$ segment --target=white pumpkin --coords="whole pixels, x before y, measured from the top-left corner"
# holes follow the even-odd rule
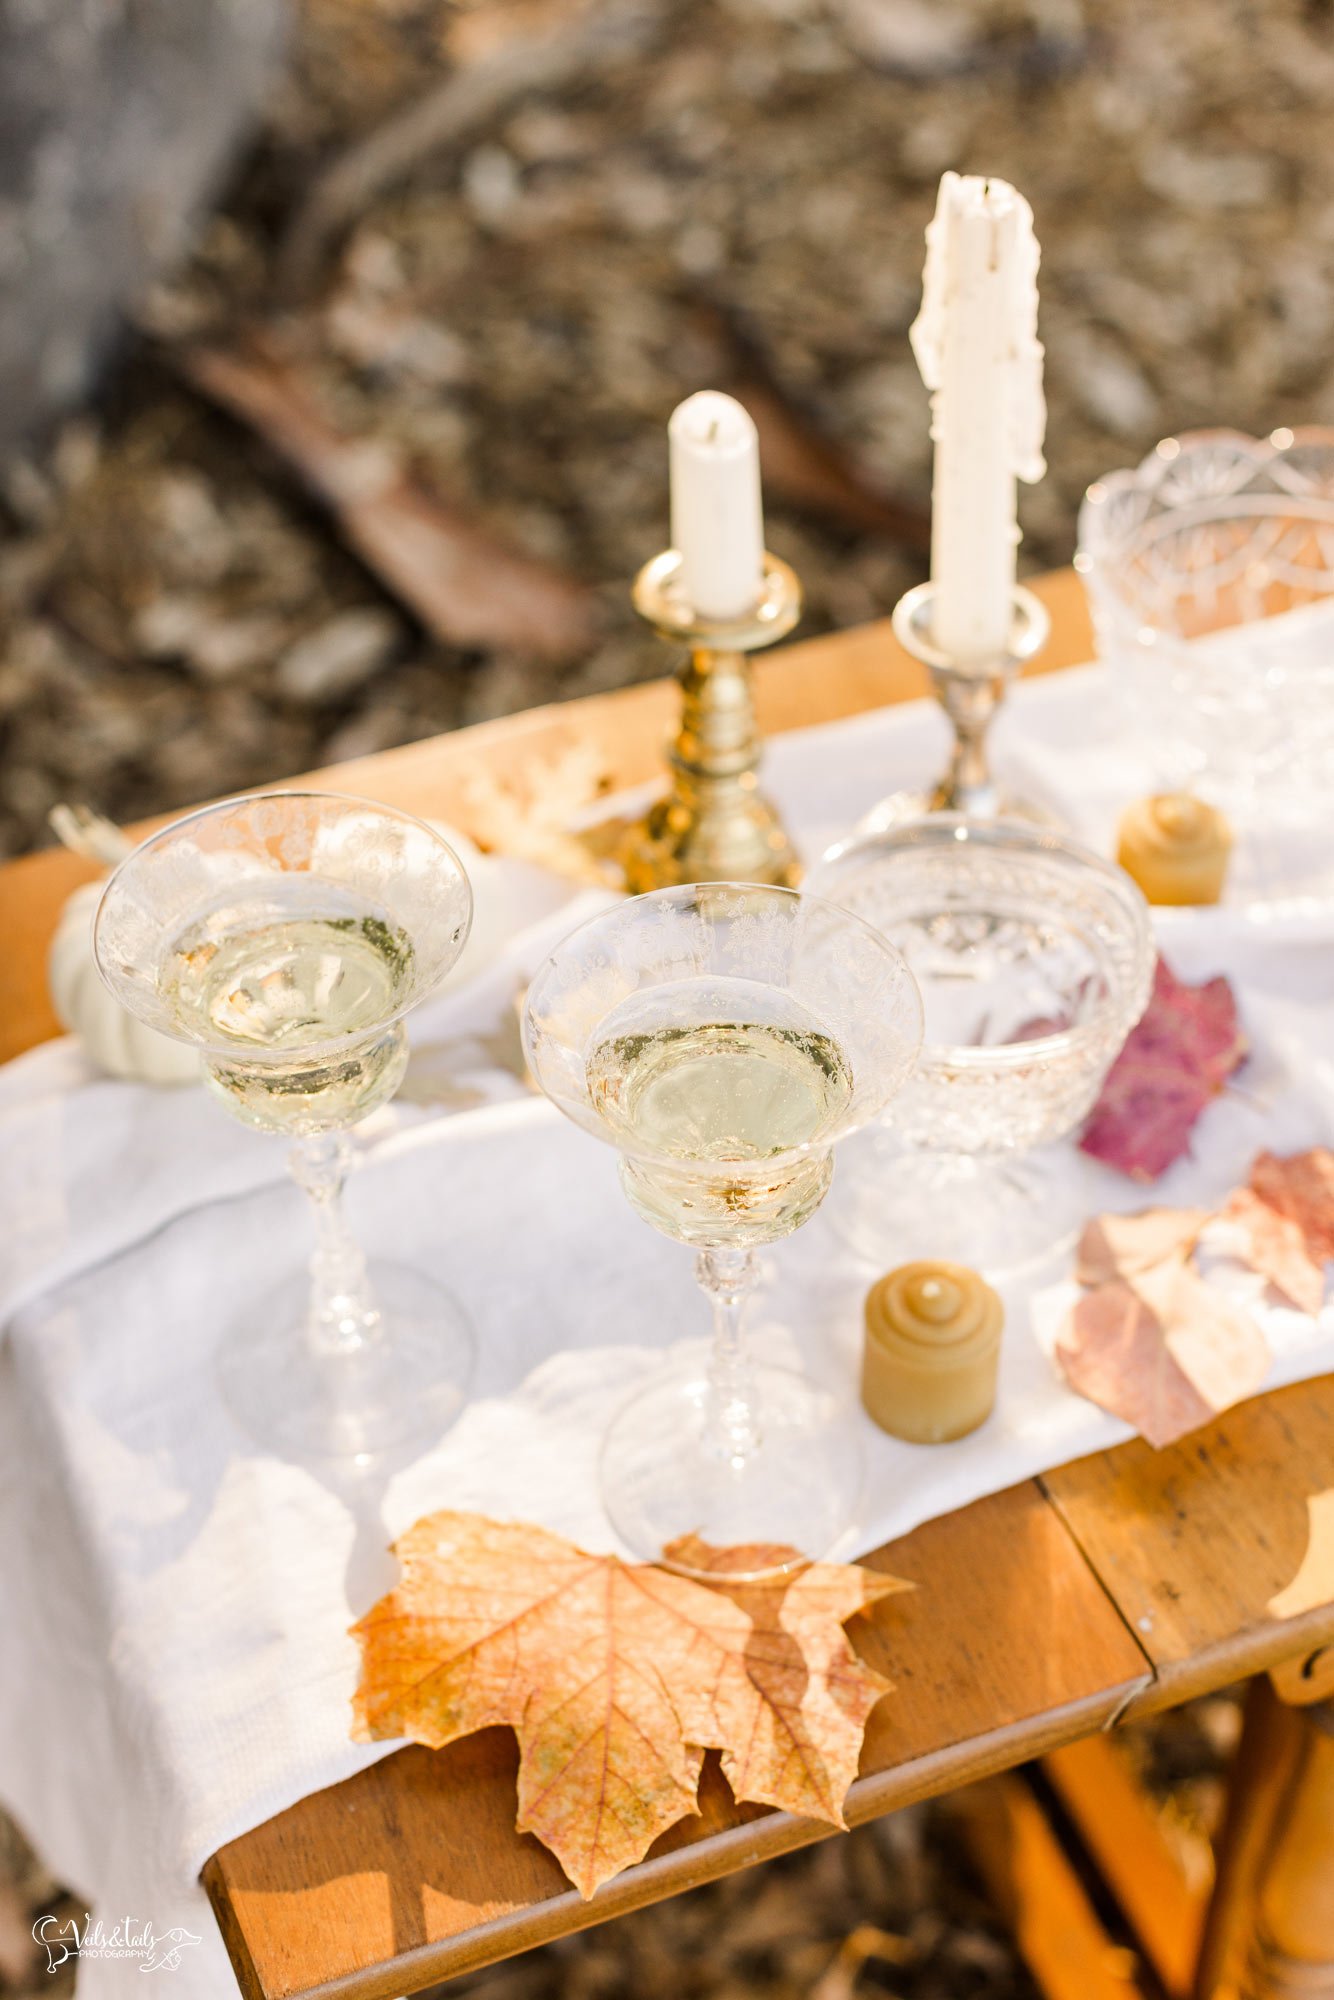
[[[115,1077],[172,1086],[199,1080],[199,1058],[192,1046],[174,1041],[139,1021],[123,1007],[101,980],[93,954],[92,923],[103,889],[98,882],[77,889],[64,906],[48,957],[48,984],[55,1012],[64,1028],[78,1037],[88,1057],[98,1068]]]

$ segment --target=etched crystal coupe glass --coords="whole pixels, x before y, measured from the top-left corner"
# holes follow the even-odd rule
[[[830,851],[809,877],[812,889],[870,921],[901,949],[924,995],[926,1036],[917,1069],[881,1125],[860,1135],[847,1147],[831,1223],[844,1240],[883,1269],[909,1258],[938,1256],[1003,1273],[1052,1252],[1082,1221],[1066,1160],[1035,1151],[1067,1136],[1090,1110],[1111,1064],[1149,1000],[1156,955],[1147,904],[1128,876],[1066,836],[1035,827],[937,814],[888,832],[853,837]]]
[[[1322,830],[1334,774],[1334,428],[1306,428],[1258,438],[1225,429],[1165,438],[1137,468],[1113,472],[1090,487],[1081,511],[1076,565],[1088,588],[1100,656],[1114,665],[1131,697],[1162,788],[1195,787],[1243,824],[1308,823]]]
[[[458,1303],[422,1272],[401,1264],[368,1265],[346,1224],[340,1197],[351,1154],[346,1130],[392,1098],[407,1064],[406,1014],[447,975],[466,942],[473,905],[468,879],[450,846],[425,824],[392,808],[336,794],[289,792],[248,797],[203,809],[154,834],[124,860],[109,880],[95,919],[94,944],[101,975],[121,1003],[153,1028],[200,1049],[206,1086],[235,1118],[291,1140],[291,1171],[311,1200],[316,1242],[308,1270],[254,1307],[219,1350],[223,1388],[233,1412],[252,1436],[289,1454],[359,1459],[439,1435],[461,1406],[471,1368],[472,1336]]]
[[[669,888],[631,899],[580,927],[543,963],[529,989],[523,1035],[534,1076],[561,1112],[619,1150],[621,1183],[632,1206],[653,1227],[698,1251],[696,1275],[713,1308],[714,1340],[707,1364],[677,1368],[634,1397],[613,1421],[600,1462],[604,1501],[618,1534],[639,1557],[691,1567],[678,1545],[693,1534],[716,1546],[778,1544],[818,1558],[854,1523],[861,1486],[861,1448],[841,1400],[803,1375],[750,1356],[743,1334],[743,1314],[757,1278],[757,1251],[806,1223],[830,1187],[833,1144],[880,1113],[911,1072],[921,1035],[921,1002],[901,954],[862,919],[794,890],[725,883]]]

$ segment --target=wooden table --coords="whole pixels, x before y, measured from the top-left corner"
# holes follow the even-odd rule
[[[1028,1482],[922,1527],[869,1559],[923,1586],[858,1623],[857,1645],[899,1688],[873,1717],[848,1812],[854,1824],[1268,1668],[1297,1700],[1334,1692],[1334,1603],[1280,1620],[1266,1606],[1295,1576],[1307,1545],[1307,1498],[1334,1485],[1334,1383],[1325,1378],[1248,1404],[1166,1452],[1133,1443]],[[820,1837],[828,1829],[733,1803],[716,1771],[706,1770],[701,1816],[663,1838],[648,1858],[581,1904],[544,1848],[514,1832],[516,1751],[506,1732],[490,1731],[435,1754],[413,1746],[297,1805],[219,1851],[202,1874],[245,1996],[377,2000],[471,1969]],[[1334,1995],[1334,1764],[1334,1737],[1298,1720],[1328,1716],[1264,1699],[1255,1726],[1271,1804],[1301,1837],[1257,1842],[1253,1826],[1233,1829],[1201,1979],[1205,1994],[1228,1982],[1257,1908],[1264,1940],[1251,1990]],[[576,739],[596,746],[616,787],[653,776],[674,717],[673,688],[657,684],[516,716],[337,768],[336,786],[469,826],[468,774],[482,767],[512,775]],[[770,732],[847,715],[924,692],[922,673],[881,624],[778,651],[756,668],[761,724]],[[45,991],[44,953],[63,895],[92,871],[65,853],[41,853],[0,870],[0,1058],[57,1033]],[[1070,571],[1039,581],[1054,623],[1042,670],[1075,664],[1092,654],[1082,592]]]

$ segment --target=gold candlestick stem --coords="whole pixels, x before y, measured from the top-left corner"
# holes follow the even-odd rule
[[[755,721],[748,653],[779,641],[795,626],[801,611],[801,588],[791,567],[771,555],[765,556],[763,590],[753,611],[738,620],[709,620],[695,613],[680,594],[680,555],[666,550],[640,571],[633,592],[636,610],[660,635],[689,649],[678,675],[682,691],[682,723],[669,753],[671,789],[627,834],[622,853],[627,888],[633,893],[693,882],[733,880],[792,885],[799,877],[799,864],[776,810],[760,792],[757,777],[762,742]]]

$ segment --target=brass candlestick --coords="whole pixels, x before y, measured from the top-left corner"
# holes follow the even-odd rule
[[[776,811],[759,790],[756,774],[761,755],[747,654],[782,639],[798,623],[802,591],[793,569],[766,553],[762,593],[752,612],[734,620],[712,620],[696,613],[680,593],[680,554],[669,549],[647,563],[636,578],[633,595],[637,613],[663,637],[688,647],[688,658],[679,670],[682,693],[682,723],[670,751],[671,791],[628,831],[622,853],[627,888],[633,893],[693,882],[732,880],[791,885],[799,878],[799,864]]]
[[[935,585],[929,582],[908,591],[897,603],[892,616],[893,629],[902,647],[928,667],[934,693],[953,725],[955,740],[950,765],[933,790],[897,792],[874,809],[862,823],[863,831],[880,830],[932,811],[960,812],[978,819],[1018,817],[1047,823],[1052,817],[1042,807],[1002,791],[990,770],[986,744],[988,728],[1016,673],[1041,650],[1050,632],[1050,618],[1040,599],[1019,585],[1013,590],[1011,631],[1006,651],[993,658],[964,664],[938,646],[933,637]]]

